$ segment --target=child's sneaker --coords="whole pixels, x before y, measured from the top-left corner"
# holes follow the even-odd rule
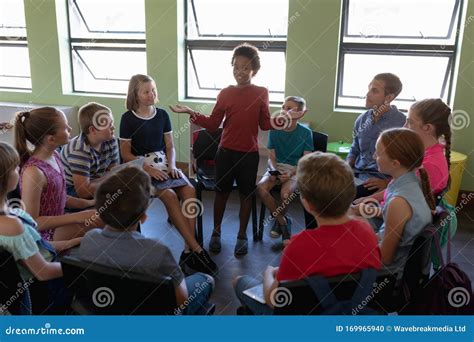
[[[235,250],[234,251],[235,255],[244,255],[248,253],[248,240],[246,239],[240,239],[238,238],[235,246]]]
[[[193,270],[212,275],[217,272],[217,266],[213,260],[210,257],[206,250],[203,249],[202,251],[198,253],[194,252],[192,254],[192,265],[187,265],[193,269]]]
[[[211,236],[211,238],[209,244],[209,250],[214,253],[219,253],[221,250],[221,240],[220,236]]]
[[[271,238],[279,238],[281,235],[281,231],[280,226],[277,219],[275,218],[271,229],[269,234]]]

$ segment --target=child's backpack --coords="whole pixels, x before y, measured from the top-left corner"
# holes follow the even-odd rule
[[[433,239],[434,248],[437,259],[440,263],[440,266],[430,278],[414,296],[406,308],[404,309],[404,313],[422,315],[463,315],[474,314],[474,305],[471,281],[464,271],[461,270],[457,264],[451,262],[451,241],[450,234],[447,234],[447,242],[448,252],[447,263],[445,264],[442,256],[439,236],[434,230]],[[433,227],[433,230],[437,229]]]

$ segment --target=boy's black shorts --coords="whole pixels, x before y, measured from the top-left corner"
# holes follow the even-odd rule
[[[225,148],[219,148],[216,154],[215,160],[216,164],[216,191],[223,192],[231,192],[235,179],[240,194],[247,196],[251,195],[255,191],[256,185],[256,179],[259,161],[259,156],[258,152],[243,152],[232,150]]]

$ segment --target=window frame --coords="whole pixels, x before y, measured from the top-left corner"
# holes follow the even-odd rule
[[[146,38],[141,39],[121,38],[73,38],[71,33],[70,6],[70,1],[72,2],[79,14],[81,20],[89,33],[95,33],[97,34],[105,32],[90,29],[86,19],[83,14],[78,3],[74,0],[65,0],[66,4],[68,38],[70,71],[72,90],[73,93],[84,94],[114,95],[123,96],[127,93],[110,92],[87,90],[77,90],[74,74],[74,68],[73,55],[75,55],[83,64],[95,81],[129,81],[129,79],[106,79],[95,76],[92,70],[81,56],[79,50],[125,51],[146,52]],[[141,33],[146,34],[145,31],[136,32],[118,31],[107,31],[107,33],[114,34],[128,34]]]
[[[341,27],[339,39],[339,51],[338,66],[336,78],[336,92],[334,100],[335,109],[366,110],[363,107],[339,104],[339,97],[363,99],[366,96],[352,96],[343,94],[344,70],[344,58],[346,54],[370,54],[384,56],[391,56],[438,57],[449,57],[442,86],[441,92],[438,96],[443,99],[445,94],[448,102],[451,102],[453,94],[455,63],[458,54],[459,34],[461,26],[462,12],[464,0],[454,0],[455,2],[447,36],[443,37],[431,37],[425,38],[430,40],[448,39],[452,34],[456,34],[453,45],[428,44],[390,43],[370,43],[344,42],[344,37],[352,38],[361,36],[348,34],[349,12],[349,2],[352,0],[343,0],[342,4]],[[388,39],[420,39],[410,36],[404,36],[378,35],[377,38]],[[397,97],[396,101],[410,103],[422,99],[406,99]],[[457,21],[457,28],[454,32],[454,24],[456,21],[456,12],[459,17]]]
[[[10,36],[0,36],[0,47],[17,47],[26,48],[28,52],[28,44],[26,28],[26,17],[25,19],[25,26],[16,26],[10,27],[6,26],[5,28],[10,28],[25,29],[25,35],[18,35],[13,38]],[[10,78],[14,78],[29,79],[31,85],[29,88],[6,86],[0,84],[0,90],[5,91],[17,91],[32,92],[31,66],[29,66],[30,70],[30,76],[14,75],[10,75],[6,74],[4,75],[0,75],[1,77]],[[28,58],[29,61],[29,55]]]
[[[197,50],[210,50],[231,51],[237,46],[244,43],[250,43],[256,47],[262,52],[283,52],[286,60],[287,36],[279,35],[266,36],[258,35],[235,35],[223,34],[216,38],[216,35],[200,33],[198,20],[195,7],[194,0],[184,0],[185,4],[184,9],[184,18],[185,22],[184,31],[184,65],[185,63],[184,71],[185,75],[184,90],[185,100],[206,100],[215,101],[217,97],[194,96],[190,95],[189,88],[188,73],[193,72],[200,91],[201,90],[219,91],[224,88],[217,88],[201,87],[196,65],[194,61],[192,51]],[[188,22],[189,8],[188,3],[190,3],[192,8],[192,13],[198,37],[190,39],[188,32]],[[273,94],[284,94],[285,90],[281,91],[272,91]]]

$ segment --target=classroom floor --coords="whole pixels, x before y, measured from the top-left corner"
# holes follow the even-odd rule
[[[269,228],[267,227],[264,232],[263,241],[254,243],[252,239],[252,232],[251,221],[248,226],[249,252],[246,256],[237,258],[233,255],[238,227],[238,217],[239,203],[237,194],[235,191],[229,199],[222,227],[222,251],[216,255],[210,253],[220,270],[216,282],[216,287],[210,301],[217,305],[215,315],[235,315],[239,303],[232,288],[232,280],[235,276],[246,274],[261,279],[261,274],[267,265],[278,266],[281,255],[281,239],[271,239],[268,234]],[[147,213],[149,218],[142,227],[142,233],[147,237],[159,239],[169,247],[177,261],[183,247],[182,239],[176,229],[167,223],[167,215],[161,200],[155,199]],[[461,212],[458,217],[458,230],[454,239],[453,254],[453,259],[469,276],[474,282],[474,210]],[[204,240],[206,249],[208,249],[208,242],[212,229],[212,213],[214,194],[209,192],[203,192],[204,210]],[[295,201],[289,206],[289,214],[293,220],[293,233],[300,231],[304,228],[304,219],[302,207],[299,202]],[[258,213],[260,209],[259,200],[257,205]]]

